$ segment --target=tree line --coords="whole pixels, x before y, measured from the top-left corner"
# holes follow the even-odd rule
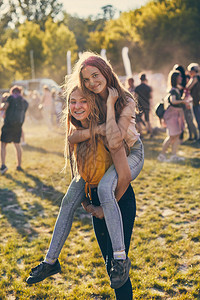
[[[14,79],[26,79],[31,78],[31,65],[30,52],[32,51],[34,59],[35,73],[36,77],[49,77],[62,84],[67,69],[66,62],[66,52],[71,49],[72,66],[77,59],[79,52],[89,50],[100,53],[101,49],[106,49],[106,55],[113,65],[116,72],[123,76],[125,72],[121,56],[122,47],[128,47],[133,72],[138,72],[145,69],[160,71],[175,63],[186,65],[193,61],[198,62],[200,50],[199,30],[200,26],[200,0],[157,0],[151,1],[141,8],[121,13],[116,17],[117,10],[111,5],[103,6],[99,15],[81,19],[78,15],[71,15],[66,12],[59,0],[0,0],[0,88],[9,86]]]

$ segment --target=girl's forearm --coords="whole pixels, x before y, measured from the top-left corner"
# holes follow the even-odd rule
[[[77,144],[79,143],[87,140],[90,139],[90,130],[88,129],[84,129],[82,130],[75,130],[68,138],[68,140],[70,144]]]
[[[121,132],[116,122],[115,115],[115,111],[114,106],[110,105],[107,105],[107,110],[106,129],[106,136],[108,143],[109,148],[112,149],[117,149],[121,144],[123,140]]]

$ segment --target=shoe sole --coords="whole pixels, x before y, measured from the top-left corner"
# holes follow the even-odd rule
[[[31,278],[35,278],[30,276],[27,280],[26,279],[27,284],[34,284],[40,282],[49,277],[58,273],[61,273],[61,267],[59,270],[53,271],[49,274],[47,274],[49,275],[45,277],[35,281],[34,279],[32,282],[28,282],[30,277],[31,280]]]
[[[123,286],[127,281],[129,277],[129,273],[131,265],[131,262],[129,258],[128,260],[128,270],[127,275],[124,280],[119,283],[120,284],[111,283],[111,285],[110,285],[112,289],[117,289]]]

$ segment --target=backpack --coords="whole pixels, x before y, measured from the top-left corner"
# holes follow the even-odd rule
[[[159,103],[156,107],[155,112],[157,116],[161,119],[163,118],[165,111],[164,106],[164,102]]]
[[[11,96],[6,100],[10,103],[6,112],[5,122],[13,126],[22,125],[25,119],[25,114],[28,107],[28,102],[20,96],[16,98],[15,98]]]
[[[160,103],[159,102],[155,108],[155,114],[160,118],[158,119],[162,119],[166,110],[165,107],[165,102],[166,100],[169,101],[169,98],[171,94],[169,92],[162,100]]]

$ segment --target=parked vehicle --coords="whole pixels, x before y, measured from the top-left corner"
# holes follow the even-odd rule
[[[41,95],[43,91],[43,86],[46,85],[50,88],[50,91],[53,88],[57,90],[58,91],[60,91],[60,87],[54,80],[46,78],[36,78],[38,79],[22,80],[17,80],[12,82],[12,86],[14,85],[18,85],[23,87],[25,93],[25,95],[27,91],[30,91],[37,90]]]

